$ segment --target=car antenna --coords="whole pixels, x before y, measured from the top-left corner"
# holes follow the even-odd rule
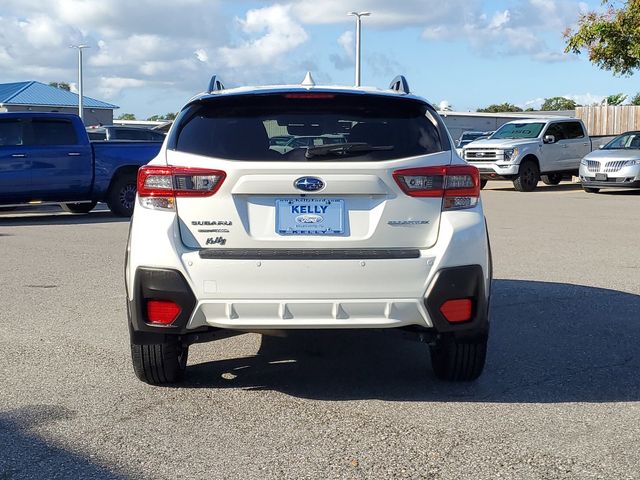
[[[314,80],[310,72],[308,70],[301,84],[303,86],[308,87],[312,87],[316,85]]]

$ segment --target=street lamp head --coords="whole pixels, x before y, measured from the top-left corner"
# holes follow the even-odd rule
[[[368,12],[355,12],[351,11],[353,12],[348,12],[347,15],[352,16],[360,17],[363,16],[368,16],[372,13]]]
[[[81,44],[77,45],[70,45],[69,48],[75,48],[77,49],[92,48],[88,45],[84,44]]]

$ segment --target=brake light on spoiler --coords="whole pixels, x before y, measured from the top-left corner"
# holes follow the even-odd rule
[[[428,197],[443,198],[443,210],[451,210],[472,208],[477,204],[480,193],[480,181],[479,172],[476,167],[467,165],[452,165],[448,166],[424,167],[398,170],[393,173],[393,178],[406,195],[417,197]]]
[[[206,197],[215,194],[222,184],[226,176],[225,172],[217,170],[168,166],[143,166],[138,170],[137,185],[137,190],[141,206],[146,208],[166,210],[175,210],[175,197]]]

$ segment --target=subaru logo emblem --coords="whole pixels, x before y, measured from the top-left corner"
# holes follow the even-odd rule
[[[321,190],[325,185],[323,181],[316,177],[302,177],[297,179],[294,183],[294,187],[298,189],[303,191],[310,192]]]

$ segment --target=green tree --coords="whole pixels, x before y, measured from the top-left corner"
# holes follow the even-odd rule
[[[574,31],[569,29],[564,33],[566,44],[565,52],[571,52],[579,54],[586,49],[590,61],[600,68],[611,71],[616,75],[632,75],[636,69],[640,68],[640,0],[627,0],[617,9],[613,0],[603,0],[601,4],[609,6],[603,14],[592,11],[581,15],[578,24],[578,29]]]
[[[630,105],[639,106],[640,106],[640,92],[637,93],[637,94],[632,97],[630,101]]]
[[[622,93],[617,93],[619,94],[615,94],[607,96],[606,98],[602,103],[604,104],[613,106],[620,105],[627,99],[627,95],[625,95]]]
[[[117,120],[136,120],[136,118],[134,114],[130,113],[124,113],[117,117]]]
[[[541,111],[551,111],[570,110],[574,110],[578,106],[575,101],[564,97],[552,97],[545,99],[541,107]]]
[[[501,104],[493,104],[486,107],[477,109],[477,112],[488,113],[516,112],[522,112],[523,110],[519,107],[510,103],[506,102]]]
[[[176,119],[177,113],[173,112],[170,112],[164,115],[154,115],[150,117],[147,118],[148,121],[154,121],[171,120],[171,121]]]
[[[66,82],[49,82],[49,86],[50,86],[64,90],[69,91],[70,91],[70,84]]]

